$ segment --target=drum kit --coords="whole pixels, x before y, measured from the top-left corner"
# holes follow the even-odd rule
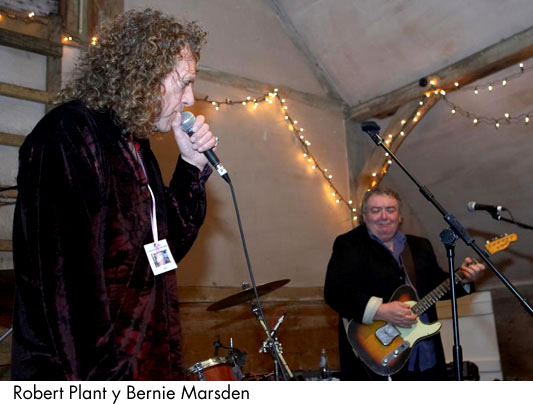
[[[229,346],[221,345],[219,337],[215,343],[215,356],[204,361],[198,362],[187,369],[185,373],[185,379],[192,381],[204,381],[215,380],[219,381],[254,380],[292,380],[293,375],[282,355],[283,351],[282,345],[277,336],[277,332],[286,315],[281,315],[273,328],[269,329],[265,322],[260,303],[258,297],[273,292],[288,283],[290,279],[283,279],[256,286],[256,291],[246,283],[242,283],[242,290],[218,301],[207,307],[207,311],[216,311],[248,302],[259,324],[267,336],[259,349],[259,353],[271,353],[274,365],[274,372],[268,375],[249,377],[243,375],[242,368],[245,362],[246,354],[233,346],[232,338]],[[229,351],[228,356],[218,356],[219,347]]]

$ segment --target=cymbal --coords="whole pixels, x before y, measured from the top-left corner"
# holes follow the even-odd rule
[[[255,297],[255,294],[252,288],[248,286],[248,288],[242,290],[235,294],[231,295],[216,302],[210,305],[207,309],[209,311],[216,311],[239,304],[247,302]],[[288,283],[291,279],[281,279],[283,280],[274,281],[260,285],[256,286],[259,297],[260,296],[267,294],[283,286]]]

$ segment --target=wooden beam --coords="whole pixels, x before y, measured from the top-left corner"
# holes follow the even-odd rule
[[[436,82],[435,86],[449,92],[457,89],[454,84],[457,81],[463,86],[529,58],[533,56],[533,26],[523,31],[499,42],[432,74],[427,77],[428,81],[434,78]],[[418,80],[389,93],[374,98],[351,107],[349,114],[349,118],[362,121],[374,117],[383,117],[391,115],[402,105],[420,97],[428,90],[428,86],[421,87]]]
[[[53,42],[47,39],[28,35],[22,33],[11,31],[6,29],[0,28],[0,45],[2,45],[19,49],[44,55],[51,56],[61,57],[62,53],[62,45],[59,43]]]
[[[29,88],[16,85],[8,83],[0,82],[0,95],[36,102],[43,103],[49,103],[54,99],[54,94],[49,93],[46,91]]]
[[[247,90],[263,94],[270,92],[275,88],[279,88],[279,93],[285,98],[293,99],[311,106],[338,111],[343,111],[344,107],[342,103],[337,100],[317,95],[304,92],[287,87],[266,83],[251,79],[216,70],[203,66],[199,66],[199,71],[198,78],[204,80]]]
[[[11,240],[0,240],[0,251],[4,252],[8,251],[12,251],[13,249]]]
[[[26,136],[22,135],[18,135],[0,132],[0,145],[9,146],[20,147],[24,141]]]
[[[332,83],[332,81],[329,75],[320,62],[310,50],[302,37],[297,30],[289,17],[281,5],[279,0],[269,0],[268,2],[280,21],[281,24],[289,38],[296,47],[304,56],[308,63],[308,65],[316,78],[320,84],[327,92],[328,97],[336,100],[344,103],[344,101]]]
[[[0,196],[1,198],[16,199],[18,195],[18,190],[16,189],[9,189],[11,190],[1,191],[0,192]],[[12,186],[6,185],[5,185],[0,185],[0,189],[13,187]]]

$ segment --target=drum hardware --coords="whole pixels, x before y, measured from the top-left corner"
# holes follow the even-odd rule
[[[282,355],[283,349],[281,344],[277,336],[277,331],[285,317],[285,313],[280,317],[275,327],[270,331],[264,319],[260,304],[259,297],[275,290],[283,286],[288,283],[291,279],[282,279],[284,280],[275,281],[256,286],[255,290],[249,286],[246,282],[242,282],[242,290],[238,292],[208,306],[207,311],[214,311],[219,310],[239,304],[244,303],[248,301],[251,306],[252,311],[256,317],[258,322],[266,334],[267,338],[262,344],[258,353],[264,353],[271,352],[274,364],[274,368],[275,380],[285,380],[292,379],[293,375]]]
[[[219,349],[222,348],[228,350],[229,352],[227,357],[233,362],[233,371],[237,380],[243,380],[243,374],[242,369],[245,363],[247,354],[246,352],[234,347],[233,342],[233,338],[230,337],[230,343],[229,347],[221,344],[219,335],[217,335],[217,339],[213,344],[215,348],[214,355],[216,358],[219,354]]]
[[[233,372],[233,362],[230,358],[224,357],[213,357],[201,362],[196,363],[187,369],[185,373],[185,380],[192,381],[235,381],[236,378]]]

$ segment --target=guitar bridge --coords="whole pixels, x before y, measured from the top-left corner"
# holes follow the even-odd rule
[[[409,342],[405,341],[400,345],[396,348],[395,350],[388,355],[383,358],[382,362],[382,366],[387,366],[391,360],[395,359],[397,357],[403,352],[408,349],[410,345]]]
[[[400,335],[400,333],[398,329],[394,326],[389,323],[387,323],[387,324],[380,328],[376,330],[376,336],[381,343],[385,346],[386,346],[390,345],[393,340],[398,336]]]

